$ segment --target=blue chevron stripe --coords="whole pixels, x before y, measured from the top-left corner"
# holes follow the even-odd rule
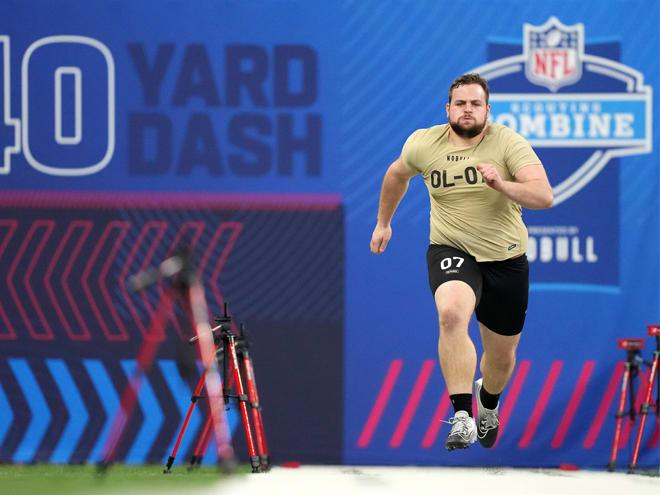
[[[26,360],[24,359],[15,358],[7,360],[21,388],[31,412],[32,418],[20,444],[16,450],[12,458],[13,462],[26,463],[32,461],[41,442],[47,430],[51,420],[51,413],[39,386]]]
[[[109,432],[115,415],[119,407],[119,398],[112,383],[109,376],[100,360],[96,359],[84,359],[83,363],[96,389],[103,406],[105,412],[106,418],[104,427],[88,457],[88,462],[96,463],[102,459],[102,450]]]
[[[5,394],[0,383],[0,447],[4,440],[7,433],[10,428],[14,418],[13,412],[9,402]]]
[[[46,359],[46,364],[50,371],[59,390],[69,414],[69,420],[50,458],[50,463],[65,463],[69,462],[82,435],[89,419],[89,415],[76,385],[67,367],[62,359]]]
[[[169,388],[175,403],[181,416],[181,420],[169,446],[162,460],[163,464],[167,461],[174,447],[176,440],[183,425],[183,422],[190,406],[190,400],[192,392],[185,382],[181,378],[174,360],[159,360],[158,365],[163,375],[165,383]],[[197,431],[201,423],[201,416],[198,407],[195,407],[190,419],[188,425],[178,449],[177,456],[186,455],[197,434]]]
[[[150,384],[147,376],[144,373],[141,378],[141,384],[138,394],[138,400],[143,413],[144,418],[142,425],[129,450],[124,460],[127,463],[143,463],[157,437],[163,422],[164,417],[158,401]],[[129,380],[137,368],[135,360],[122,360],[121,364]]]

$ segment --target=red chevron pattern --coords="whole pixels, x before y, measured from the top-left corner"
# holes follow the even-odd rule
[[[0,227],[7,228],[7,230],[0,244],[0,261],[1,261],[9,243],[11,240],[17,228],[18,221],[14,220],[0,220]],[[0,331],[0,340],[12,340],[16,339],[16,333],[4,307],[0,300],[0,317],[3,321],[6,332]]]
[[[78,306],[72,294],[71,288],[68,283],[68,279],[75,261],[93,225],[91,221],[73,221],[68,227],[58,246],[48,267],[44,279],[44,284],[59,320],[70,339],[75,340],[87,341],[91,339],[91,335],[89,330]],[[59,262],[63,252],[69,240],[75,231],[81,231],[61,277],[61,287],[72,310],[80,329],[76,331],[70,323],[57,299],[56,294],[50,281],[56,266]]]
[[[119,286],[133,319],[140,330],[143,336],[146,336],[148,321],[143,321],[142,317],[138,314],[137,308],[129,294],[126,284],[127,277],[132,273],[131,269],[134,261],[147,236],[153,230],[157,230],[137,272],[142,271],[148,267],[153,261],[154,254],[162,239],[167,228],[167,223],[160,221],[149,221],[143,227],[121,271],[119,278]],[[140,297],[148,313],[149,320],[153,317],[153,309],[150,305],[145,291],[140,291]],[[164,333],[161,328],[160,334],[153,336],[159,339],[163,339]]]
[[[223,268],[243,228],[240,222],[226,221],[210,224],[205,221],[186,221],[178,225],[170,221],[151,220],[137,224],[124,220],[110,220],[103,222],[86,219],[42,219],[34,220],[0,219],[0,261],[9,266],[1,291],[9,297],[0,298],[0,341],[26,337],[38,340],[52,340],[60,334],[73,341],[88,341],[101,338],[108,341],[119,342],[144,337],[155,310],[155,302],[163,290],[161,286],[133,294],[126,286],[129,276],[155,264],[183,245],[201,253],[198,270],[209,291],[221,307],[225,300],[218,286]],[[182,328],[178,318],[171,316],[170,321],[179,335],[184,336],[189,330]],[[160,338],[164,338],[166,331],[163,327]],[[6,301],[11,301],[11,312]]]
[[[89,285],[89,280],[92,269],[96,263],[96,261],[110,234],[115,229],[119,229],[119,233],[111,250],[111,254],[116,254],[117,249],[121,241],[125,237],[129,224],[125,222],[112,221],[107,225],[95,247],[83,273],[82,285],[94,315],[100,327],[109,341],[123,341],[128,340],[128,336],[124,327],[120,321],[116,332],[111,330],[108,326],[99,306],[95,300]],[[99,287],[113,317],[117,323],[116,312],[103,285],[105,280],[106,268],[112,260],[112,256],[108,256],[102,269],[101,274],[97,280]]]
[[[55,337],[34,294],[30,278],[36,264],[40,257],[44,247],[51,234],[54,227],[54,221],[40,220],[33,222],[27,234],[23,240],[11,265],[7,277],[7,285],[13,300],[25,326],[34,340],[51,340]],[[43,327],[41,332],[33,324],[35,318],[31,318],[23,304],[23,298],[19,296],[17,288],[14,282],[14,277],[21,263],[25,259],[28,264],[23,280],[23,284],[39,320]],[[39,233],[42,235],[35,250],[32,240]],[[29,245],[33,250],[25,256]]]

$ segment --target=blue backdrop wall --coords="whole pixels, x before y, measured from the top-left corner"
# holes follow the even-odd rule
[[[10,0],[0,4],[1,111],[0,214],[0,462],[91,462],[97,460],[144,334],[160,300],[159,288],[138,295],[127,290],[127,276],[160,261],[180,245],[192,246],[213,313],[226,301],[250,332],[271,454],[275,461],[455,465],[604,466],[608,460],[625,353],[615,345],[619,337],[647,338],[646,360],[654,344],[644,326],[659,322],[657,111],[653,99],[658,87],[658,4],[640,1],[569,2],[476,1],[467,3],[418,0],[315,2],[287,0],[106,2]],[[447,90],[455,76],[477,70],[491,82],[492,120],[512,126],[532,143],[547,169],[556,197],[552,210],[523,213],[530,232],[531,298],[516,370],[502,398],[503,433],[495,449],[448,453],[442,448],[450,406],[437,361],[437,317],[427,286],[424,255],[428,241],[428,197],[421,179],[415,178],[393,221],[394,236],[385,254],[375,257],[368,252],[383,174],[413,130],[443,122]],[[120,457],[128,462],[161,462],[170,454],[196,380],[181,377],[176,367],[181,339],[191,333],[179,307],[164,329],[161,344]],[[658,463],[658,426],[651,420],[643,435],[640,465]],[[204,418],[197,411],[178,457],[188,460]],[[624,427],[621,458],[629,459],[634,428]],[[244,456],[243,438],[237,434],[234,442]],[[235,429],[239,419],[232,410],[229,421]]]

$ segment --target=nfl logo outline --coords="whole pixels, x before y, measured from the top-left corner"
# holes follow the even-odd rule
[[[535,84],[546,87],[552,92],[556,92],[560,87],[572,84],[580,80],[582,76],[582,64],[584,57],[584,27],[581,22],[567,27],[556,16],[551,16],[543,25],[537,26],[527,23],[523,23],[523,56],[525,63],[525,73],[528,80]]]

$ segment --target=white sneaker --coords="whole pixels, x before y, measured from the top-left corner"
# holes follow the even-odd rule
[[[448,451],[451,451],[455,449],[467,449],[469,445],[475,442],[477,438],[477,429],[474,418],[470,417],[466,411],[457,411],[454,417],[449,420],[449,422],[452,426],[446,441],[445,446]]]
[[[494,409],[488,409],[483,406],[480,399],[480,392],[482,388],[483,379],[481,378],[475,381],[475,391],[478,409],[477,414],[477,419],[476,423],[477,427],[477,435],[479,442],[483,447],[488,448],[492,447],[496,443],[500,423],[498,411],[499,405]]]

